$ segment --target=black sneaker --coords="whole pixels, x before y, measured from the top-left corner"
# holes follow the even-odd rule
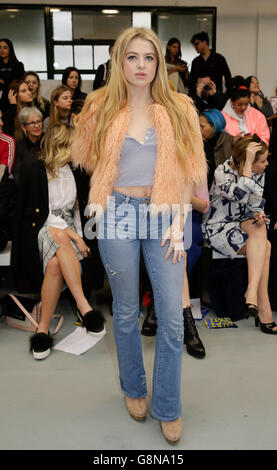
[[[102,314],[99,310],[91,310],[89,311],[84,315],[83,316],[77,308],[77,314],[83,325],[86,329],[88,333],[94,336],[99,337],[103,335],[106,332],[104,324],[105,320]]]
[[[42,333],[35,333],[30,339],[30,351],[32,352],[34,359],[39,360],[44,359],[50,355],[53,344],[53,340],[49,333],[48,334]]]

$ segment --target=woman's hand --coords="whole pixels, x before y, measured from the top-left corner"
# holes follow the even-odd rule
[[[180,64],[178,65],[177,65],[173,67],[168,70],[168,75],[169,75],[176,72],[185,72],[187,70],[187,66],[184,64]]]
[[[255,160],[256,154],[258,151],[262,150],[262,146],[258,143],[254,142],[251,142],[248,146],[246,152],[246,163],[251,163],[251,165],[253,164]]]
[[[274,226],[274,230],[277,230],[277,221]]]
[[[169,245],[166,253],[164,257],[166,261],[170,256],[172,252],[173,254],[172,259],[172,263],[175,264],[177,260],[179,263],[184,256],[183,230],[184,221],[183,216],[179,216],[173,218],[172,224],[168,228],[165,233],[162,240],[161,245],[162,247],[165,246],[167,240],[169,240]]]
[[[17,95],[15,90],[11,89],[8,93],[8,97],[10,104],[17,104]]]
[[[75,240],[75,244],[79,251],[81,255],[85,258],[89,256],[90,254],[90,249],[86,244],[82,238],[78,235],[77,239]]]
[[[188,68],[186,64],[180,64],[176,66],[176,71],[181,72],[185,72],[189,69]]]
[[[267,222],[269,222],[269,220],[265,213],[263,212],[256,212],[253,217],[254,219],[253,224],[257,224],[259,226],[263,225]]]
[[[65,231],[71,240],[74,242],[80,253],[83,257],[88,257],[90,254],[90,249],[85,243],[82,237],[77,233],[73,230],[71,228],[67,227],[65,230]]]

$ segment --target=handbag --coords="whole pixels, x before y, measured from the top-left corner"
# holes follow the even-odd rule
[[[8,294],[8,296],[3,313],[5,314],[6,318],[6,322],[8,326],[26,331],[32,332],[36,332],[40,320],[41,308],[41,302],[37,302],[33,300],[31,299],[24,298],[27,308],[25,308],[23,304],[16,296],[12,294]],[[55,314],[52,318],[57,319],[56,325],[54,331],[50,333],[54,335],[60,330],[63,322],[63,316],[59,314]],[[26,309],[29,308],[30,312]],[[32,308],[32,304],[35,303]],[[11,298],[13,302],[10,301]]]

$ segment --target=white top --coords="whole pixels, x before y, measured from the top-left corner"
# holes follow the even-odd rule
[[[174,72],[170,74],[168,78],[173,84],[176,92],[185,93],[185,88],[182,80],[179,74],[179,72]],[[167,68],[168,72],[171,68],[175,67],[175,64],[172,64],[166,63]]]
[[[49,210],[49,215],[44,225],[62,229],[66,229],[68,226],[63,218],[58,217],[51,213],[52,210],[61,209],[67,209],[71,210],[74,209],[74,223],[77,232],[81,237],[83,236],[78,205],[76,183],[71,169],[68,163],[60,169],[57,177],[49,180],[49,174],[48,176]]]

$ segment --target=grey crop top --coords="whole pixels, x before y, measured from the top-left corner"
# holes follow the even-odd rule
[[[157,148],[155,129],[153,126],[147,130],[143,143],[138,142],[136,139],[126,134],[126,136],[121,149],[118,175],[114,186],[119,187],[126,186],[124,187],[133,186],[150,186],[152,183],[154,173]]]

